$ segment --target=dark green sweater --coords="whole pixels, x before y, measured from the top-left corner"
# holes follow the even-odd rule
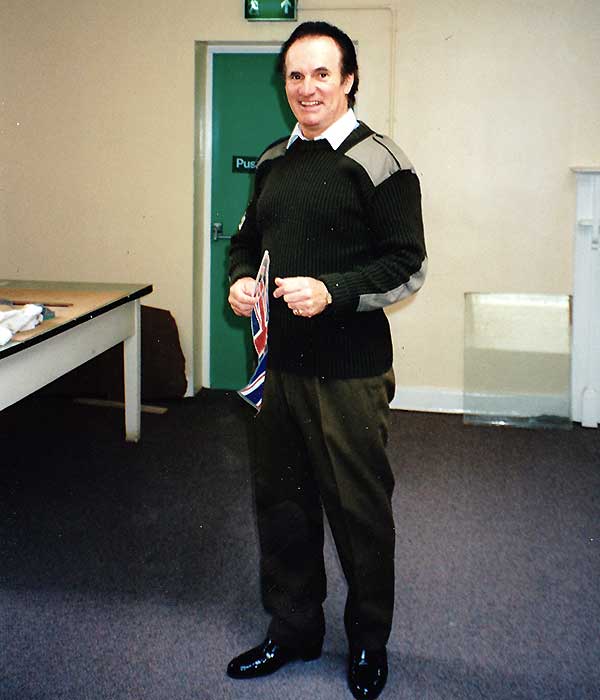
[[[335,151],[326,140],[306,141],[298,139],[286,150],[287,139],[278,141],[267,149],[258,162],[254,194],[238,232],[232,239],[230,251],[230,279],[232,283],[243,276],[255,277],[264,249],[270,253],[270,317],[268,337],[268,367],[305,375],[335,378],[375,376],[388,370],[392,363],[392,346],[389,325],[382,308],[418,291],[425,276],[426,258],[421,211],[419,181],[408,160],[393,142],[361,123]],[[334,300],[321,314],[309,319],[293,315],[282,299],[273,299],[274,277],[307,276],[323,280]]]

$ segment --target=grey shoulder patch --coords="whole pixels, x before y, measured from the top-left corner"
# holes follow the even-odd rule
[[[372,134],[348,150],[345,155],[360,164],[365,170],[376,187],[396,172],[403,170],[409,170],[415,173],[412,164],[405,154],[390,138],[377,134]]]
[[[274,159],[281,157],[286,154],[287,146],[287,141],[288,140],[284,139],[270,146],[260,157],[257,163],[257,168],[266,161]]]

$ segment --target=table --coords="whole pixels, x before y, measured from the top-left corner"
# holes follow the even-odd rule
[[[55,318],[46,320],[33,330],[16,333],[9,343],[0,347],[0,411],[106,350],[122,342],[124,350],[125,425],[126,440],[138,442],[140,435],[141,383],[141,353],[140,298],[152,292],[152,285],[146,284],[22,281],[0,279],[0,300],[9,300],[15,304],[34,303],[43,304],[55,313]]]

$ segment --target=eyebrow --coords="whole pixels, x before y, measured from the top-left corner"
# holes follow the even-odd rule
[[[312,73],[325,72],[330,72],[330,68],[323,66],[316,68],[311,71]],[[290,75],[296,73],[302,73],[303,71],[296,69],[290,68],[289,72],[288,70],[288,75]]]

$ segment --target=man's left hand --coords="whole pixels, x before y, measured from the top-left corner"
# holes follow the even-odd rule
[[[292,312],[296,315],[310,318],[323,312],[328,304],[328,290],[324,283],[314,278],[308,277],[290,277],[286,278],[275,278],[276,289],[272,295],[276,298],[283,297],[283,299]]]

